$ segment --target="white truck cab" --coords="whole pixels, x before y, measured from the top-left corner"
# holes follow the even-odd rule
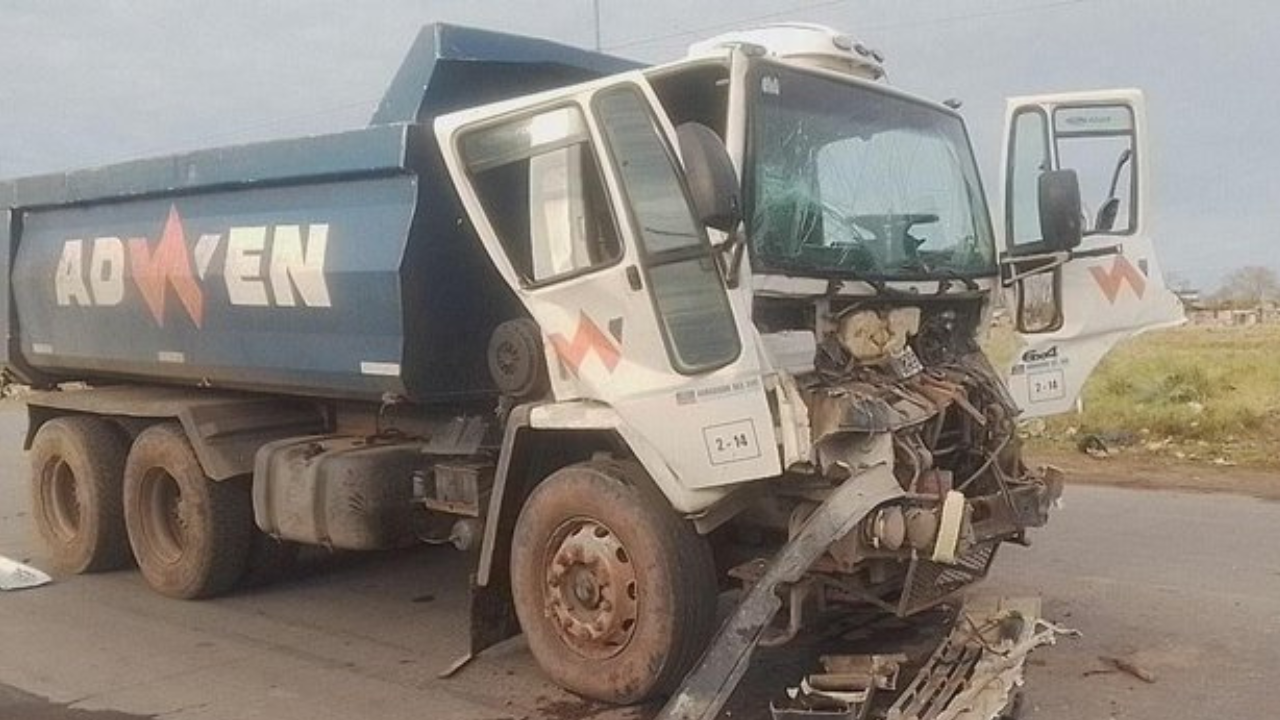
[[[479,551],[470,589],[473,653],[522,631],[537,662],[562,687],[598,700],[628,704],[669,695],[663,718],[715,718],[756,646],[792,640],[821,608],[856,605],[910,617],[982,580],[1003,545],[1025,543],[1061,493],[1061,472],[1029,466],[1020,452],[1019,419],[1070,409],[1091,368],[1115,341],[1181,318],[1154,256],[1142,96],[1131,90],[1011,101],[1001,208],[994,224],[964,122],[955,109],[887,85],[882,56],[851,37],[819,26],[788,24],[714,37],[673,63],[651,67],[534,39],[442,25],[423,28],[367,129],[212,150],[0,183],[0,243],[6,250],[4,378],[26,382],[33,518],[56,566],[70,574],[137,565],[150,588],[175,599],[207,598],[279,571],[300,545],[372,551],[425,540]],[[1025,345],[1006,379],[978,345],[1006,289]],[[719,591],[740,587],[733,615],[717,627]]]
[[[880,53],[825,27],[790,24],[722,36],[693,46],[687,58],[667,65],[439,117],[434,128],[468,215],[493,261],[536,323],[549,376],[550,396],[531,409],[529,423],[540,428],[593,428],[618,434],[671,507],[705,536],[749,559],[724,570],[751,590],[706,657],[736,646],[739,660],[762,638],[785,587],[794,611],[782,639],[798,632],[807,593],[828,601],[870,603],[905,616],[929,607],[984,576],[999,546],[1042,524],[1062,485],[1057,471],[1029,469],[1018,450],[1017,419],[1069,409],[1096,360],[1118,339],[1180,316],[1162,284],[1143,218],[1147,209],[1141,96],[1131,91],[1030,99],[1011,104],[1003,224],[994,226],[964,123],[955,110],[886,85]],[[1004,287],[1012,288],[1023,349],[1007,386],[977,344]],[[739,661],[703,662],[667,707],[671,717],[710,717]],[[1127,146],[1112,160],[1109,184],[1070,170],[1080,140]],[[588,672],[573,670],[558,679],[581,693],[610,697]],[[530,645],[546,667],[566,647],[534,635]],[[1080,176],[1099,202],[1090,223],[1081,218]],[[523,627],[541,622],[516,592]],[[684,657],[678,643],[662,652]]]

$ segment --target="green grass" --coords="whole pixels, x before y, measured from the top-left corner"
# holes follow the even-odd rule
[[[1274,457],[1280,446],[1280,326],[1224,327],[1185,326],[1176,329],[1147,333],[1120,345],[1105,358],[1088,381],[1083,394],[1083,413],[1057,417],[1049,422],[1041,442],[1072,447],[1083,434],[1099,434],[1112,445],[1124,445],[1137,452],[1157,453],[1189,459],[1280,468],[1280,458]]]

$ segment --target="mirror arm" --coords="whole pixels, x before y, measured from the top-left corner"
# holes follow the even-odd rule
[[[1115,166],[1112,177],[1108,194],[1108,198],[1115,197],[1121,172],[1125,165],[1131,161],[1132,157],[1132,150],[1128,149],[1122,153]]]
[[[1084,258],[1105,257],[1122,254],[1122,246],[1118,244],[1109,246],[1086,250],[1073,250],[1068,253],[1067,261]]]
[[[740,269],[745,250],[746,243],[741,231],[735,230],[727,235],[725,241],[719,245],[719,262],[726,286],[730,289],[736,289],[740,283]]]
[[[1031,255],[1011,256],[1006,252],[1000,261],[1002,268],[1002,286],[1009,287],[1026,278],[1052,271],[1073,260],[1111,256],[1122,254],[1122,246],[1120,244],[1086,250],[1044,253]],[[1034,267],[1028,270],[1019,271],[1019,265],[1024,265],[1030,263],[1035,263]],[[1003,269],[1007,267],[1007,274]]]

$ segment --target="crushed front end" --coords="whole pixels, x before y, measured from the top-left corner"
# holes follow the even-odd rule
[[[767,322],[812,322],[813,363],[792,373],[779,370],[775,397],[780,429],[799,429],[784,445],[788,470],[718,531],[720,561],[735,557],[728,574],[744,586],[741,600],[700,661],[659,714],[665,720],[715,718],[745,671],[756,645],[781,645],[797,636],[809,620],[840,605],[870,605],[904,617],[935,606],[985,577],[1002,542],[1026,543],[1026,529],[1046,524],[1049,509],[1061,493],[1061,476],[1056,470],[1030,470],[1022,460],[1016,426],[1017,410],[975,339],[984,314],[981,294],[916,303],[824,299],[812,310],[776,307],[756,314],[763,330],[786,336],[796,358],[805,358],[802,325],[769,326]]]
[[[1026,529],[1043,525],[1061,490],[1061,475],[1053,468],[1033,470],[1024,463],[1016,427],[1017,409],[975,339],[982,319],[980,302],[937,298],[915,304],[831,299],[820,301],[812,318],[817,328],[813,368],[784,378],[791,395],[802,403],[809,441],[808,459],[793,463],[770,495],[740,519],[754,527],[763,547],[793,537],[836,482],[857,482],[868,467],[889,466],[903,495],[877,508],[847,534],[833,542],[811,567],[803,582],[791,588],[792,619],[779,641],[801,629],[805,606],[824,607],[840,603],[869,603],[904,617],[936,605],[986,575],[1002,542],[1026,543]],[[749,586],[757,579],[770,553],[766,551],[733,568],[731,574]]]

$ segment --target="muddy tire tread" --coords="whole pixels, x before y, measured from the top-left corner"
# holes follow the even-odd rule
[[[674,602],[669,644],[658,667],[646,674],[637,673],[632,660],[586,661],[570,649],[548,641],[555,631],[526,628],[526,635],[540,665],[558,684],[573,692],[597,700],[628,705],[670,693],[702,654],[714,630],[717,590],[715,567],[709,546],[683,518],[679,518],[637,463],[617,460],[595,460],[571,465],[551,475],[532,491],[525,507],[529,514],[522,512],[515,532],[512,559],[512,584],[534,581],[530,579],[521,580],[521,566],[528,561],[541,559],[531,527],[539,522],[531,516],[550,510],[539,507],[555,508],[556,496],[585,491],[588,484],[629,517],[642,518],[654,543],[669,551],[668,577],[681,581],[670,584]],[[523,591],[526,603],[543,596],[539,586],[531,598],[528,590]],[[522,620],[541,614],[526,605]],[[538,569],[525,569],[537,578]]]
[[[162,423],[150,427],[138,436],[126,462],[125,477],[125,500],[126,520],[135,556],[146,580],[160,594],[181,599],[201,599],[219,595],[231,590],[244,575],[254,527],[251,496],[234,481],[214,481],[205,476],[183,430],[175,423]],[[183,493],[196,493],[207,514],[207,527],[198,528],[200,547],[184,550],[179,569],[170,574],[157,569],[138,527],[140,473],[151,467],[163,467],[178,483]]]
[[[128,566],[132,558],[124,518],[122,482],[128,440],[120,430],[101,418],[86,416],[64,416],[47,421],[37,432],[31,447],[33,509],[38,531],[52,552],[52,562],[57,570],[72,573],[89,573],[116,570]],[[58,444],[66,444],[61,450],[66,457],[69,465],[79,465],[83,472],[77,481],[89,483],[89,499],[94,505],[90,512],[88,532],[92,535],[83,546],[76,548],[63,547],[43,526],[42,511],[43,502],[38,484],[45,453],[59,451]]]

